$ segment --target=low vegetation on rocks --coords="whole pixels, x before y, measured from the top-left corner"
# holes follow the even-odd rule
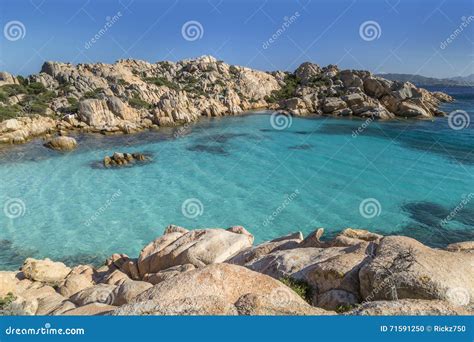
[[[22,143],[35,136],[62,131],[96,132],[104,134],[129,133],[161,126],[178,125],[197,120],[201,116],[214,116],[233,115],[256,109],[278,110],[293,115],[330,115],[335,116],[370,117],[375,119],[408,118],[429,118],[443,114],[438,108],[440,102],[453,100],[447,95],[418,88],[408,82],[404,83],[386,80],[361,70],[340,70],[335,64],[322,67],[306,61],[293,72],[265,72],[227,64],[210,56],[203,56],[199,58],[181,61],[151,63],[130,59],[120,60],[113,64],[78,64],[45,62],[40,73],[23,78],[0,71],[0,143]]]
[[[330,240],[321,240],[323,229],[319,229],[305,237],[299,232],[291,234],[254,246],[252,234],[242,227],[187,230],[182,227],[171,225],[159,236],[144,247],[136,258],[121,254],[113,254],[98,268],[88,265],[67,266],[60,262],[27,258],[18,272],[0,271],[0,306],[4,315],[298,315],[472,315],[474,311],[474,255],[473,242],[469,241],[447,246],[444,250],[430,248],[411,238],[400,236],[383,236],[364,230],[348,228]]]

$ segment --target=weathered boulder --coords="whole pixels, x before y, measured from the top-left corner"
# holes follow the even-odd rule
[[[78,307],[74,309],[63,312],[62,315],[79,316],[83,316],[104,315],[111,312],[118,307],[110,305],[107,304],[97,303],[91,303],[86,305]]]
[[[307,84],[309,82],[313,79],[321,74],[321,68],[316,64],[308,62],[304,62],[295,70],[295,74],[298,79],[300,79],[303,84]]]
[[[113,126],[117,124],[117,119],[114,114],[109,108],[105,100],[95,99],[86,99],[79,102],[78,113],[78,118],[82,121],[91,126],[102,128],[106,126]]]
[[[441,316],[452,315],[465,315],[472,316],[474,312],[473,308],[462,307],[456,306],[451,303],[445,301],[437,300],[401,299],[396,301],[382,301],[366,302],[351,311],[347,312],[347,315],[363,315],[376,316],[380,315],[387,316],[422,316],[437,315]]]
[[[111,305],[114,301],[114,291],[117,286],[108,284],[98,284],[91,287],[88,287],[78,292],[71,297],[70,296],[70,301],[79,306],[83,306],[87,304],[94,303],[98,303]]]
[[[363,85],[365,93],[368,95],[378,99],[382,97],[382,96],[390,93],[392,84],[394,82],[381,78],[375,77],[365,78]]]
[[[119,306],[128,303],[137,296],[141,293],[153,286],[153,285],[148,282],[142,281],[129,280],[124,282],[113,290],[112,295],[113,300],[112,304]]]
[[[335,97],[329,97],[325,99],[323,106],[323,112],[326,113],[330,113],[346,108],[347,106],[346,102],[345,102],[339,98]]]
[[[84,274],[75,274],[71,273],[65,280],[64,283],[59,286],[58,291],[60,294],[66,297],[70,297],[80,291],[86,288],[93,286],[94,284],[92,280],[92,277]]]
[[[36,281],[55,284],[61,283],[65,278],[72,270],[61,262],[54,262],[47,258],[43,260],[39,260],[31,258],[27,258],[23,264],[21,270],[26,278]]]
[[[261,244],[243,251],[231,258],[226,261],[226,262],[239,265],[244,265],[249,263],[263,256],[275,251],[289,249],[297,247],[299,243],[303,242],[303,236],[301,232],[290,234]]]
[[[191,264],[197,267],[201,267],[210,264],[223,262],[237,254],[241,251],[251,247],[253,242],[253,235],[235,233],[222,229],[197,229],[184,234],[178,232],[164,235],[153,243],[156,247],[150,246],[145,247],[146,252],[141,254],[138,261],[138,266],[141,275],[148,273],[155,273],[173,266]],[[154,254],[149,252],[155,250],[160,250]]]
[[[165,230],[165,234],[151,242],[141,250],[138,260],[138,266],[139,272],[142,277],[148,273],[157,273],[160,269],[156,264],[155,259],[159,259],[160,254],[159,253],[165,248],[182,236],[188,232],[180,231]]]
[[[174,277],[182,273],[194,270],[196,268],[194,265],[190,264],[183,264],[185,265],[180,265],[174,266],[158,272],[156,273],[148,273],[143,276],[143,281],[145,281],[155,285],[163,281]]]
[[[242,296],[235,304],[235,306],[239,315],[270,315],[274,316],[279,315],[331,315],[335,312],[328,311],[308,305],[299,301],[294,301],[283,297],[279,300],[273,295],[261,295],[250,293]]]
[[[362,267],[359,274],[361,294],[365,300],[392,299],[402,299],[406,298],[417,299],[435,299],[446,300],[459,305],[466,305],[474,300],[474,273],[472,269],[474,262],[474,254],[468,253],[457,253],[429,248],[411,238],[400,236],[389,236],[382,239],[375,253],[375,258]]]
[[[446,250],[454,252],[474,252],[474,241],[464,241],[466,242],[461,242],[449,244],[446,248]]]
[[[77,146],[77,142],[75,138],[64,136],[58,136],[46,142],[44,146],[48,147],[48,148],[60,151],[69,151],[74,150]]]
[[[269,296],[282,307],[287,303],[291,305],[298,304],[302,306],[310,306],[294,292],[282,283],[272,278],[252,271],[243,267],[227,264],[212,264],[192,271],[187,272],[162,282],[147,290],[134,299],[131,303],[122,306],[113,313],[117,315],[124,315],[133,314],[137,315],[152,314],[160,310],[156,310],[157,304],[161,307],[170,306],[189,300],[205,297],[216,297],[215,300],[220,302],[221,307],[226,308],[234,304],[244,295],[253,294],[261,296]]]

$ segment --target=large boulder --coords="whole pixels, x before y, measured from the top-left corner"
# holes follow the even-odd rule
[[[60,262],[54,262],[47,258],[43,260],[39,260],[32,258],[27,258],[23,264],[21,270],[26,278],[34,281],[38,281],[47,283],[56,284],[61,283],[72,270],[64,264]]]
[[[97,303],[111,305],[115,302],[115,293],[116,285],[104,284],[98,284],[91,287],[88,287],[78,292],[71,297],[70,296],[70,301],[79,306],[86,305],[92,303]]]
[[[48,141],[45,145],[48,148],[60,151],[69,151],[74,150],[77,146],[77,141],[72,137],[62,136],[58,136]]]
[[[456,253],[430,248],[411,238],[400,236],[389,236],[382,239],[373,259],[362,267],[359,274],[361,294],[367,300],[389,299],[393,300],[406,298],[417,299],[435,299],[446,300],[459,305],[466,305],[474,301],[474,273],[472,269],[474,262],[474,254],[468,253]]]
[[[119,306],[128,303],[137,296],[141,293],[153,286],[150,282],[129,280],[124,282],[120,285],[116,287],[112,293],[113,303],[111,304]]]
[[[70,297],[80,291],[86,288],[93,286],[94,284],[92,280],[92,277],[84,274],[75,274],[71,273],[65,280],[64,283],[59,286],[58,291],[60,294],[66,297]]]
[[[321,74],[321,68],[316,64],[309,62],[305,62],[300,65],[295,71],[295,73],[296,77],[300,80],[302,84],[306,84]]]
[[[185,301],[197,302],[207,302],[203,298],[212,298],[222,309],[222,314],[229,314],[231,306],[237,303],[242,297],[251,294],[268,298],[266,299],[274,302],[274,306],[282,307],[296,305],[300,308],[305,306],[308,310],[309,305],[291,289],[275,279],[252,271],[244,267],[228,264],[212,264],[196,270],[184,273],[160,283],[139,295],[129,304],[122,306],[113,312],[117,315],[142,315],[160,313],[163,307],[175,307],[177,302],[182,306]],[[209,314],[209,307],[202,310],[191,311],[192,314]],[[317,310],[318,314],[324,314],[325,310]],[[185,309],[179,314],[189,314]]]
[[[465,315],[470,316],[474,315],[474,311],[472,308],[456,306],[449,302],[438,300],[403,299],[396,301],[382,301],[366,302],[351,311],[347,312],[347,315],[391,316],[426,316],[435,315],[439,316],[456,315]]]
[[[323,108],[323,112],[326,113],[332,113],[338,110],[340,110],[346,108],[347,106],[346,102],[345,102],[339,98],[335,97],[329,97],[324,101]]]
[[[117,119],[114,114],[109,108],[106,100],[98,99],[86,99],[79,102],[78,113],[78,118],[90,126],[101,128],[108,126],[115,126],[117,123]]]
[[[167,234],[156,240],[150,245],[145,248],[140,255],[138,262],[138,267],[141,275],[148,273],[155,273],[173,266],[191,264],[197,267],[201,267],[210,264],[223,262],[237,254],[241,251],[251,247],[253,242],[253,236],[242,233],[236,233],[222,229],[198,229],[182,234],[178,232]]]

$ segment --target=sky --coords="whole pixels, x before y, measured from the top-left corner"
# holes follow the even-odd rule
[[[433,77],[465,76],[474,73],[474,0],[334,0],[330,1],[302,0],[293,1],[265,0],[162,0],[0,0],[0,70],[15,74],[26,75],[39,72],[44,61],[48,60],[75,63],[111,63],[126,57],[154,62],[164,60],[174,61],[206,55],[211,55],[228,63],[246,66],[262,70],[293,70],[307,60],[321,65],[336,64],[345,69],[365,69],[377,73],[410,73]]]

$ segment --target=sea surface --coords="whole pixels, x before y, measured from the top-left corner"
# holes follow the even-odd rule
[[[79,148],[71,153],[60,153],[43,148],[41,140],[0,150],[0,269],[16,269],[26,257],[49,258],[72,264],[101,262],[109,255],[117,252],[136,257],[143,246],[161,234],[167,225],[175,224],[190,228],[242,225],[255,235],[257,243],[297,231],[307,234],[319,227],[324,227],[328,238],[346,227],[363,228],[386,234],[401,234],[414,237],[431,246],[440,247],[453,242],[474,239],[474,92],[472,88],[445,88],[457,101],[442,107],[447,113],[457,110],[456,126],[446,118],[422,121],[378,121],[322,117],[300,118],[275,117],[269,112],[256,112],[241,116],[207,119],[175,129],[163,129],[132,135],[112,136],[78,135]],[[99,161],[115,152],[145,152],[154,158],[150,163],[119,169],[104,169]]]

